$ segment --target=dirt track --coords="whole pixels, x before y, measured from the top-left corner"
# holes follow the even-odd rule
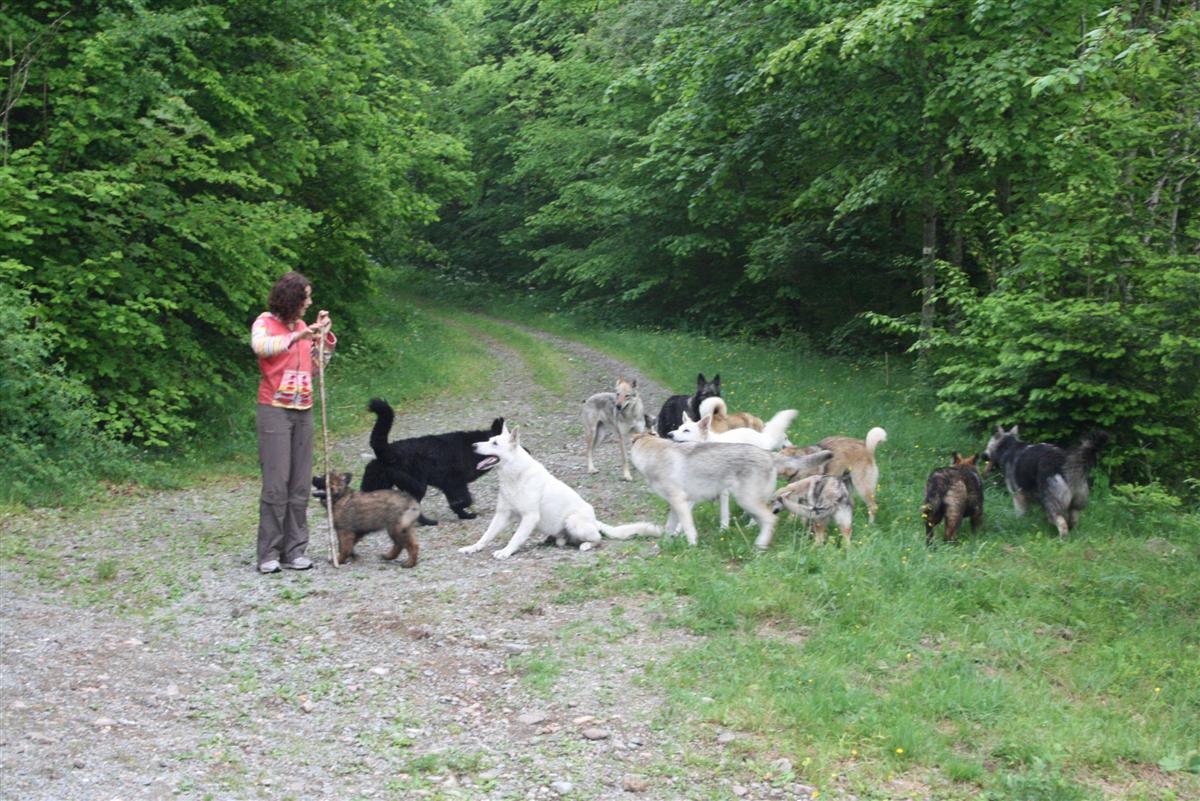
[[[2,522],[31,543],[27,552],[2,566],[0,796],[5,799],[264,798],[656,798],[807,798],[808,787],[739,785],[713,765],[735,757],[711,729],[694,745],[695,727],[674,721],[657,688],[641,679],[645,667],[689,643],[689,634],[663,623],[668,613],[641,598],[598,599],[574,586],[563,569],[618,570],[622,561],[654,556],[655,542],[607,543],[597,552],[529,546],[506,562],[455,551],[479,537],[494,507],[496,478],[486,476],[473,486],[479,519],[459,522],[433,489],[424,507],[443,525],[420,529],[421,563],[411,572],[378,560],[385,538],[374,534],[359,545],[360,560],[337,571],[327,564],[325,527],[315,505],[310,510],[317,570],[260,577],[252,570],[257,482],[225,483],[128,499],[100,512],[35,514]],[[556,397],[536,388],[516,354],[493,341],[497,376],[491,397],[450,400],[397,418],[393,437],[485,425],[498,413],[521,425],[523,442],[555,474],[577,488],[607,522],[656,519],[660,509],[636,474],[632,484],[621,481],[619,451],[611,441],[598,450],[598,476],[585,474],[578,403],[592,392],[609,389],[618,373],[638,378],[648,411],[654,414],[667,393],[636,371],[587,348],[556,340],[571,368],[568,391]],[[337,444],[335,462],[357,472],[364,463],[365,434]],[[96,580],[99,560],[116,560],[112,582]]]

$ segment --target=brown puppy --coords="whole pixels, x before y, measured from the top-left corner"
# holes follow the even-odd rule
[[[710,430],[716,433],[722,433],[731,429],[742,428],[748,428],[761,432],[764,428],[764,420],[746,412],[740,412],[733,414],[728,413],[726,404],[722,398],[716,396],[705,399],[700,406],[700,420],[711,414]]]
[[[927,546],[933,541],[935,527],[944,520],[944,541],[955,541],[960,523],[966,517],[971,518],[972,532],[979,530],[983,524],[984,499],[982,481],[976,465],[977,454],[965,459],[957,452],[953,454],[953,466],[933,470],[927,480],[922,514],[925,524]]]
[[[849,473],[849,479],[856,493],[868,506],[869,522],[874,523],[877,514],[876,491],[879,478],[879,470],[875,457],[875,451],[879,443],[887,439],[887,432],[882,427],[873,427],[864,440],[841,436],[827,437],[814,446],[785,448],[780,452],[784,455],[798,456],[815,453],[820,450],[830,450],[835,454],[825,469],[827,474],[837,476]],[[779,475],[784,478],[792,478],[782,469]]]
[[[414,527],[420,515],[420,506],[411,496],[396,490],[378,490],[367,492],[356,492],[350,486],[352,477],[350,473],[332,474],[327,483],[325,476],[315,476],[312,481],[315,488],[313,495],[323,501],[328,490],[333,501],[333,521],[339,548],[339,562],[346,562],[355,556],[353,552],[357,541],[373,531],[386,530],[392,541],[392,549],[382,557],[386,560],[396,559],[402,550],[408,550],[408,559],[402,566],[410,568],[416,566],[419,548],[414,535]]]

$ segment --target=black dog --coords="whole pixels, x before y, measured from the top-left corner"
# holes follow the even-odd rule
[[[367,492],[395,487],[410,495],[420,503],[430,485],[444,492],[451,509],[462,519],[472,519],[478,516],[466,509],[474,502],[467,485],[481,476],[487,469],[476,469],[481,460],[473,448],[474,443],[484,441],[501,433],[504,418],[496,418],[489,430],[459,431],[401,439],[388,443],[387,438],[394,420],[393,408],[382,399],[371,399],[367,408],[376,414],[377,420],[370,437],[370,443],[376,457],[365,468],[361,484],[362,491]],[[418,522],[423,525],[436,525],[437,521],[422,515]]]
[[[656,432],[664,438],[683,424],[683,415],[685,410],[693,421],[698,421],[700,417],[700,405],[707,397],[720,397],[720,375],[716,375],[712,382],[708,382],[701,372],[697,379],[697,387],[695,395],[672,395],[665,401],[657,417]]]
[[[1027,444],[1019,440],[1017,426],[1006,432],[999,425],[987,445],[986,454],[990,465],[1002,470],[1018,514],[1024,514],[1030,498],[1039,501],[1061,537],[1066,537],[1070,529],[1077,525],[1080,513],[1087,506],[1089,493],[1088,474],[1097,461],[1098,453],[1110,438],[1107,432],[1095,431],[1085,435],[1079,444],[1067,450],[1048,443]]]

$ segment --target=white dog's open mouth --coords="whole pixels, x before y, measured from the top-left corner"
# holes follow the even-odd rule
[[[484,471],[493,467],[501,461],[495,456],[487,456],[478,463],[476,467],[477,471]]]

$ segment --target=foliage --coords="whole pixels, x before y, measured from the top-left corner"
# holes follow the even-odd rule
[[[550,292],[558,305],[603,321],[797,341],[858,358],[915,345],[942,412],[981,430],[999,421],[1023,423],[1031,436],[1067,441],[1098,425],[1114,433],[1105,461],[1124,480],[1161,479],[1172,492],[1198,467],[1200,375],[1200,231],[1195,163],[1200,149],[1200,10],[1191,4],[1037,0],[1018,4],[908,0],[603,0],[373,0],[68,2],[43,0],[1,12],[0,282],[26,291],[35,311],[27,322],[93,398],[95,423],[109,435],[150,446],[175,442],[244,385],[254,366],[245,349],[246,329],[275,276],[292,267],[308,272],[343,333],[361,338],[359,308],[382,275],[414,262],[445,278]]]
[[[1131,479],[1159,475],[1173,485],[1197,465],[1197,283],[1200,279],[1194,162],[1200,149],[1197,52],[1200,12],[1192,5],[1035,2],[1014,5],[908,0],[852,0],[838,3],[648,0],[592,4],[484,2],[477,58],[452,89],[461,110],[452,123],[475,152],[476,189],[468,206],[452,209],[433,234],[453,262],[452,271],[524,287],[538,283],[601,319],[793,338],[799,333],[840,353],[868,353],[916,342],[945,413],[981,428],[1002,420],[1022,423],[1039,438],[1069,439],[1096,425],[1112,429],[1109,465]],[[867,319],[892,321],[891,337],[866,334]]]
[[[1200,70],[1193,57],[1200,44],[1200,16],[1142,21],[1148,28],[1132,28],[1128,14],[1115,12],[1085,37],[1086,49],[1076,63],[1032,81],[1038,96],[1062,92],[1065,106],[1054,129],[1056,146],[1046,159],[1053,169],[1040,182],[1037,202],[1018,218],[1009,242],[1017,258],[989,291],[977,291],[949,276],[942,295],[952,313],[930,345],[942,349],[937,362],[943,412],[970,423],[1020,422],[1038,437],[1065,440],[1094,425],[1112,431],[1116,448],[1106,461],[1126,475],[1147,481],[1156,476],[1176,485],[1200,468],[1200,260],[1195,256],[1200,229],[1192,213],[1198,196],[1191,182],[1200,145]]]
[[[115,441],[95,435],[95,407],[87,387],[64,371],[63,363],[53,360],[50,345],[39,331],[28,325],[35,312],[24,292],[0,284],[0,330],[6,331],[4,345],[0,352],[0,450],[5,454],[0,470],[0,504],[27,500],[32,497],[74,497],[99,477],[117,475],[128,456]]]
[[[203,407],[230,394],[254,365],[247,353],[248,326],[276,276],[299,268],[315,281],[318,305],[334,309],[343,331],[354,329],[354,305],[369,289],[373,266],[422,253],[418,232],[444,200],[461,190],[462,147],[452,138],[428,129],[426,59],[432,59],[439,39],[431,32],[418,52],[409,32],[427,29],[425,2],[302,2],[285,4],[248,0],[231,4],[144,2],[83,6],[52,0],[0,14],[0,36],[15,44],[8,66],[0,175],[0,281],[26,290],[37,312],[32,322],[72,376],[90,387],[98,420],[110,435],[161,446],[194,426]]]

